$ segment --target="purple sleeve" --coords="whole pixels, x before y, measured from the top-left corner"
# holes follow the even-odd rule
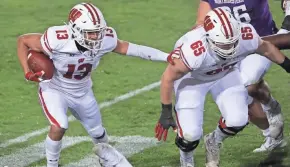
[[[201,1],[209,2],[209,0],[203,0]]]

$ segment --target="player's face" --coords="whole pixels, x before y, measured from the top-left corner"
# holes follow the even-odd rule
[[[85,43],[90,49],[93,49],[97,46],[95,45],[100,45],[101,41],[103,38],[104,34],[102,32],[98,31],[85,31],[84,35]]]
[[[92,41],[96,41],[97,40],[99,36],[99,32],[95,31],[91,32],[86,32],[84,35],[85,39],[92,40]]]
[[[209,41],[208,39],[209,45],[214,52],[219,56],[223,58],[230,58],[234,56],[235,55],[237,46],[238,46],[239,40],[233,41],[228,41],[227,43],[215,42],[209,39]]]
[[[215,43],[215,45],[219,48],[223,50],[229,50],[236,46],[238,43],[238,41],[234,42],[236,43],[227,44]]]

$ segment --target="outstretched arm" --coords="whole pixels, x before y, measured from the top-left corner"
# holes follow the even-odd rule
[[[290,30],[290,18],[289,11],[290,13],[290,8],[288,7],[286,11],[286,15],[283,21],[281,28],[278,32],[277,34],[268,36],[262,37],[263,40],[271,42],[274,45],[281,50],[282,49],[290,49],[290,34],[288,33]],[[282,0],[282,4],[287,3],[289,7],[290,4],[290,1],[284,2],[284,0]]]
[[[260,40],[260,43],[258,49],[256,51],[257,53],[266,57],[272,61],[273,62],[279,65],[283,68],[289,73],[290,73],[290,60],[277,48],[270,42],[266,41]]]
[[[286,34],[277,34],[263,37],[261,38],[265,41],[271,42],[274,45],[279,49],[281,50],[286,49],[290,49],[290,33]]]
[[[167,61],[168,53],[166,53],[157,49],[146,46],[136,44],[121,40],[118,39],[116,48],[113,51],[113,52],[125,55],[131,56],[138,57],[149,60],[158,61]]]

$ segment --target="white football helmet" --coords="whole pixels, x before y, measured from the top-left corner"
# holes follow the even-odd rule
[[[98,8],[90,3],[82,3],[75,5],[71,10],[69,14],[68,21],[68,25],[71,29],[73,37],[80,45],[90,50],[97,50],[101,49],[102,43],[103,38],[104,38],[106,27],[106,22],[102,13]]]
[[[238,22],[228,10],[224,8],[216,8],[207,13],[207,14],[204,21],[204,28],[206,32],[206,37],[210,47],[217,55],[225,59],[234,57],[236,52],[237,47],[239,42],[239,38],[241,33],[241,27],[240,22]]]

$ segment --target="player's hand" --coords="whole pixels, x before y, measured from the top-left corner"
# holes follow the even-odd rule
[[[42,71],[34,73],[30,71],[26,73],[25,76],[26,80],[29,81],[39,82],[43,81],[42,77],[45,73],[46,72]]]
[[[166,141],[168,130],[171,126],[175,131],[177,128],[177,127],[174,119],[172,115],[172,104],[166,105],[162,104],[162,112],[158,122],[157,123],[155,127],[155,138],[156,138],[160,141],[162,138],[163,135],[163,140]]]
[[[285,12],[285,8],[286,8],[286,2],[290,0],[281,0],[281,8],[283,10],[283,12]],[[289,2],[288,3],[289,3]]]

